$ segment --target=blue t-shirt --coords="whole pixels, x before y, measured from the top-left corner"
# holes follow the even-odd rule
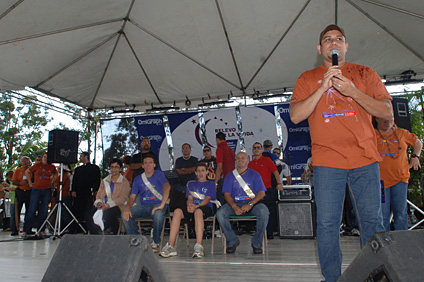
[[[251,199],[246,193],[236,179],[233,173],[231,172],[226,175],[224,181],[222,193],[230,193],[235,202],[244,201],[250,201]],[[265,186],[259,173],[249,168],[243,175],[241,175],[243,179],[256,196],[260,191],[266,191]]]
[[[134,195],[140,194],[140,200],[141,204],[160,204],[161,200],[156,197],[149,189],[145,184],[143,180],[141,174],[134,179],[131,194],[136,194]],[[152,176],[147,178],[149,182],[150,182],[157,192],[163,195],[163,185],[168,182],[163,172],[159,170],[155,170]]]
[[[271,157],[272,161],[273,161],[275,162],[278,158],[278,156],[270,151],[271,150],[265,150],[262,152],[267,153],[269,153]]]
[[[189,181],[187,184],[187,188],[186,197],[188,198],[189,195],[191,195],[190,191],[195,192],[211,197],[212,201],[216,199],[216,186],[214,181],[209,181],[201,182],[194,180],[193,181]],[[194,204],[199,204],[202,200],[192,195],[193,197]],[[213,211],[213,207],[211,202],[210,202],[206,205],[209,206]]]

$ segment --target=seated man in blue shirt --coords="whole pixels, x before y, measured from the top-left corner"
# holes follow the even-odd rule
[[[144,173],[136,177],[133,182],[131,194],[122,216],[127,234],[139,234],[134,218],[142,218],[151,217],[153,220],[153,241],[151,245],[154,252],[159,252],[160,237],[167,208],[167,202],[170,190],[170,186],[162,171],[155,169],[154,157],[150,155],[145,155],[142,162]],[[140,205],[133,205],[138,194],[140,194]]]
[[[239,152],[236,157],[237,168],[232,172],[227,174],[225,178],[222,191],[227,203],[218,210],[216,215],[219,223],[226,237],[227,248],[226,253],[234,253],[240,242],[232,227],[228,217],[238,215],[253,215],[257,217],[256,226],[256,233],[252,239],[253,254],[262,254],[262,243],[269,216],[268,208],[264,204],[259,202],[264,198],[266,189],[261,178],[260,174],[253,170],[248,168],[249,161],[248,156],[245,152]]]

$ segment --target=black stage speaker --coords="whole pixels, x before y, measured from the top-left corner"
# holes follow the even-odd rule
[[[424,257],[424,230],[413,230],[409,231],[378,232],[373,235],[370,240],[356,257],[338,280],[339,282],[362,281],[386,281],[390,282],[405,281],[411,282],[416,281],[423,281]]]
[[[315,238],[316,229],[314,208],[313,203],[315,203],[311,200],[309,201],[287,201],[278,203],[279,225],[279,234],[280,238],[299,239],[311,239]]]
[[[68,164],[77,162],[78,144],[78,131],[55,130],[49,131],[48,150],[48,163],[66,163]]]
[[[399,97],[393,97],[392,104],[394,112],[395,122],[396,125],[401,128],[406,129],[411,132],[412,132],[411,123],[408,104],[408,100],[407,98]]]
[[[148,241],[145,236],[115,235],[65,235],[61,240],[43,278],[42,282],[70,282],[81,281],[93,282],[120,281],[125,282],[152,281],[159,282],[168,281],[162,270],[156,257],[155,257]]]

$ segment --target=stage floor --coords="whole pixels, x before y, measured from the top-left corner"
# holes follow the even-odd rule
[[[215,245],[215,253],[211,255],[211,240],[204,240],[205,254],[204,259],[191,259],[195,240],[190,238],[190,248],[186,247],[185,239],[179,236],[178,247],[178,256],[169,258],[157,257],[162,267],[170,281],[206,281],[316,281],[321,281],[321,277],[318,259],[316,240],[304,239],[300,240],[282,239],[277,239],[270,240],[265,253],[261,255],[253,255],[250,241],[252,236],[245,234],[240,236],[241,243],[235,254],[224,254],[220,238],[216,238]],[[25,240],[10,236],[10,232],[0,232],[0,281],[41,281],[44,274],[61,239]],[[360,251],[359,242],[359,237],[346,236],[341,238],[341,243],[343,254],[343,260],[342,271],[346,268]]]

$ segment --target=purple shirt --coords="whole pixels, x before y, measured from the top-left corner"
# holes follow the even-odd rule
[[[187,184],[187,188],[186,197],[187,197],[187,199],[190,194],[191,196],[190,191],[195,192],[211,197],[212,201],[216,199],[216,186],[214,181],[209,181],[201,182],[194,180],[193,181],[189,181]],[[194,204],[199,204],[202,200],[192,195],[193,197]],[[211,202],[210,202],[206,205],[209,206],[213,211],[213,207]]]
[[[250,201],[251,199],[246,193],[236,179],[233,173],[231,172],[227,174],[224,180],[223,188],[222,193],[231,193],[231,197],[233,198],[235,202],[244,201]],[[266,189],[259,173],[251,169],[249,169],[241,176],[246,183],[255,195],[255,196],[261,191],[266,191]]]
[[[160,204],[161,200],[156,197],[145,184],[143,180],[141,175],[138,175],[134,180],[132,188],[131,194],[136,194],[134,195],[140,194],[140,200],[141,204]],[[149,182],[150,182],[157,192],[163,196],[163,185],[168,183],[163,172],[159,170],[155,170],[152,176],[147,178]]]

